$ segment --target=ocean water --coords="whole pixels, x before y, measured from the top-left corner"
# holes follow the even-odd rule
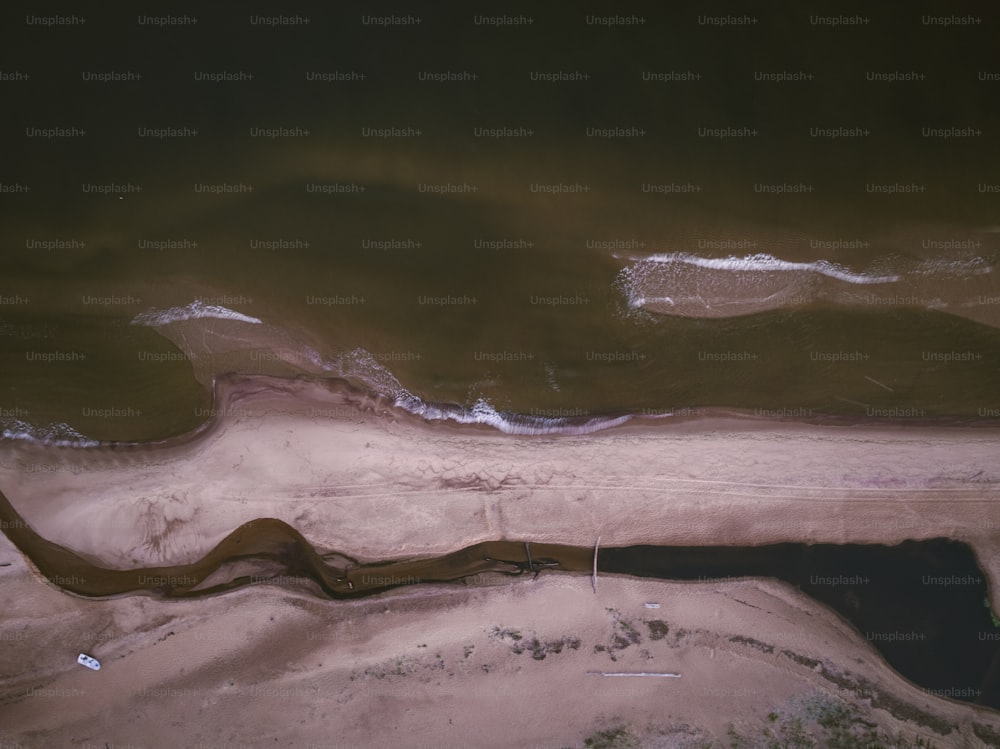
[[[429,418],[488,424],[507,432],[591,431],[635,417],[686,418],[719,409],[764,418],[889,423],[995,423],[1000,416],[1000,211],[998,74],[985,30],[995,12],[978,8],[988,24],[941,25],[931,7],[834,24],[819,8],[758,6],[759,23],[642,3],[629,11],[523,10],[532,23],[476,20],[490,8],[429,9],[423,22],[361,23],[365,8],[318,9],[312,24],[268,27],[219,10],[202,13],[198,25],[154,26],[111,8],[90,13],[87,28],[30,26],[9,41],[13,59],[31,60],[30,78],[0,81],[10,104],[0,194],[0,432],[6,438],[80,441],[154,439],[192,430],[210,413],[212,379],[228,371],[347,378]],[[30,51],[55,33],[59,41],[43,59]],[[175,65],[177,45],[193,53]]]
[[[990,300],[1000,299],[990,260],[881,260],[875,270],[825,260],[791,260],[771,254],[622,253],[583,249],[567,264],[565,250],[495,251],[465,261],[454,248],[451,263],[370,253],[300,253],[293,258],[265,254],[239,268],[243,251],[217,254],[214,267],[180,278],[166,270],[151,275],[122,261],[118,280],[34,279],[25,271],[12,293],[32,301],[3,315],[0,339],[0,419],[5,437],[142,440],[181,434],[206,420],[214,376],[228,372],[346,378],[428,418],[489,424],[507,432],[591,431],[634,417],[686,418],[719,409],[765,418],[910,424],[959,421],[988,424],[1000,417],[996,386],[1000,363],[1000,329],[992,324]],[[93,299],[127,302],[94,306]]]

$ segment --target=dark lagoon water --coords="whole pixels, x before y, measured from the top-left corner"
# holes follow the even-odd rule
[[[987,582],[969,546],[956,542],[939,539],[893,545],[780,544],[755,547],[663,547],[639,546],[601,550],[601,569],[610,572],[677,580],[724,581],[740,576],[774,577],[792,584],[846,618],[906,678],[933,693],[1000,707],[1000,630],[989,615]]]
[[[899,673],[930,693],[1000,708],[1000,626],[994,624],[988,604],[988,584],[969,546],[958,542],[938,539],[894,545],[779,544],[754,547],[685,547],[636,546],[601,548],[598,558],[598,572],[710,583],[750,577],[776,578],[791,583],[850,622]],[[273,582],[334,599],[355,598],[403,586],[450,581],[491,573],[512,576],[592,571],[593,548],[501,541],[480,543],[440,557],[409,560],[389,560],[362,564],[335,551],[319,552],[292,527],[276,519],[257,519],[238,528],[196,563],[131,569],[104,569],[35,533],[0,493],[0,519],[6,535],[30,558],[44,577],[64,589],[90,598],[140,593],[165,598],[187,598],[221,593],[242,586]],[[747,640],[747,644],[774,653],[774,644]],[[257,570],[248,575],[248,564]]]

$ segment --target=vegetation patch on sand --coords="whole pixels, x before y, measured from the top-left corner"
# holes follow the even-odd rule
[[[526,652],[530,652],[534,660],[543,660],[550,654],[561,654],[564,649],[579,650],[581,643],[580,637],[567,636],[543,641],[536,636],[525,637],[519,630],[504,628],[496,626],[489,632],[492,638],[510,643],[512,653],[519,655]]]
[[[617,661],[617,654],[633,645],[639,645],[642,641],[641,634],[631,621],[624,619],[618,610],[611,608],[605,609],[612,616],[612,632],[608,643],[595,645],[594,653],[606,652],[612,661]]]

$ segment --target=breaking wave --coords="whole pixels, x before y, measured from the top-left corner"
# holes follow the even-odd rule
[[[678,252],[633,259],[618,275],[617,284],[630,309],[677,316],[715,318],[749,315],[769,310],[800,307],[816,303],[843,305],[895,305],[957,312],[969,317],[967,302],[991,283],[992,263],[983,257],[925,259],[919,262],[892,257],[862,273],[826,260],[807,262],[790,262],[768,254],[757,254],[741,257],[711,258]]]
[[[395,407],[427,421],[450,421],[458,424],[488,426],[506,434],[520,435],[587,434],[623,424],[634,417],[630,414],[607,416],[538,416],[500,410],[483,397],[468,405],[428,402],[404,387],[395,374],[367,349],[359,348],[325,357],[314,347],[287,329],[234,311],[195,300],[188,305],[142,313],[133,318],[132,324],[151,327],[179,347],[191,363],[196,377],[214,391],[215,378],[225,373],[283,376],[302,374],[320,379],[334,378],[385,399]],[[110,444],[88,438],[66,424],[40,427],[18,420],[0,421],[0,438],[61,447],[89,447]]]
[[[261,320],[221,306],[204,304],[201,300],[196,300],[183,307],[173,307],[166,310],[152,310],[136,315],[130,324],[152,327],[158,327],[181,321],[209,318],[238,321],[253,324],[262,324]]]
[[[784,261],[766,253],[761,253],[739,258],[732,256],[725,258],[706,258],[685,253],[656,254],[647,258],[646,262],[662,264],[671,264],[678,263],[696,266],[701,268],[744,272],[783,271],[813,272],[849,283],[867,284],[874,283],[886,283],[899,280],[899,275],[878,276],[854,273],[839,265],[823,260],[808,263]]]
[[[406,389],[390,370],[365,349],[357,348],[338,357],[334,362],[330,362],[328,371],[343,379],[357,383],[379,394],[392,398],[395,406],[429,421],[449,420],[461,424],[478,424],[492,427],[506,434],[527,435],[562,434],[585,434],[620,425],[630,420],[632,415],[604,416],[584,418],[535,416],[497,410],[488,400],[481,398],[469,407],[452,404],[436,404],[427,402]]]

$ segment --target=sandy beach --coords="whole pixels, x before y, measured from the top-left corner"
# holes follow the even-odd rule
[[[601,534],[604,545],[750,545],[786,541],[881,543],[936,537],[959,539],[974,546],[993,581],[1000,570],[990,543],[1000,519],[995,501],[1000,491],[1000,435],[989,429],[807,426],[774,419],[695,418],[670,424],[645,422],[573,437],[503,435],[490,428],[431,422],[301,380],[281,392],[250,379],[225,395],[222,415],[202,435],[165,446],[84,449],[19,446],[0,455],[0,478],[4,492],[26,522],[45,537],[110,566],[190,562],[198,558],[238,525],[263,516],[285,520],[319,548],[336,550],[364,561],[441,554],[481,541],[505,538],[588,546]]]
[[[575,746],[602,731],[624,731],[645,746],[701,746],[698,741],[725,739],[729,724],[751,736],[772,712],[789,716],[807,711],[801,696],[847,701],[891,736],[930,739],[937,746],[988,746],[971,726],[1000,731],[995,711],[932,696],[900,678],[848,624],[792,587],[770,580],[695,584],[602,577],[595,596],[588,574],[543,575],[533,582],[480,574],[471,584],[425,585],[349,602],[323,601],[297,590],[262,584],[206,599],[165,603],[141,595],[94,602],[67,595],[38,577],[27,561],[4,539],[1,589],[5,604],[0,739],[25,747],[80,742],[161,746],[148,731],[176,731],[186,746],[262,746],[260,735],[286,746]],[[970,543],[995,589],[1000,562],[992,528],[1000,526],[998,436],[992,430],[801,426],[774,420],[694,419],[674,424],[635,424],[583,436],[523,437],[421,420],[299,380],[292,388],[253,387],[226,396],[225,414],[199,436],[160,447],[82,449],[20,446],[3,451],[0,486],[24,520],[41,535],[109,568],[178,564],[197,560],[237,526],[260,517],[280,518],[298,530],[320,551],[335,550],[363,561],[440,555],[480,541],[510,539],[589,546],[600,534],[603,545],[749,545],[785,541],[889,543],[942,536]],[[639,637],[614,660],[594,647],[632,629]],[[587,671],[677,671],[682,679],[586,676]],[[98,674],[86,672],[74,663],[77,651],[93,652],[108,665]],[[898,701],[862,699],[859,678]],[[544,657],[514,650],[537,636]],[[663,620],[674,635],[665,635],[650,622]],[[237,730],[226,717],[248,716]],[[934,718],[914,721],[909,709]]]
[[[726,747],[730,730],[759,746],[767,727],[776,730],[817,712],[850,709],[889,736],[912,742],[921,737],[935,746],[991,746],[981,737],[1000,736],[1000,721],[992,711],[935,697],[899,679],[850,628],[803,595],[769,581],[690,584],[604,578],[595,597],[586,576],[555,576],[498,585],[420,587],[353,602],[324,602],[273,586],[256,586],[204,601],[164,602],[138,597],[93,602],[69,597],[36,580],[5,543],[2,550],[5,617],[0,713],[4,746],[257,747],[263,746],[330,747],[382,746],[431,747],[583,746],[585,741],[617,736],[621,746]],[[84,646],[102,658],[103,670],[94,674],[74,664],[76,650]],[[594,672],[679,672],[680,678],[601,677]]]

